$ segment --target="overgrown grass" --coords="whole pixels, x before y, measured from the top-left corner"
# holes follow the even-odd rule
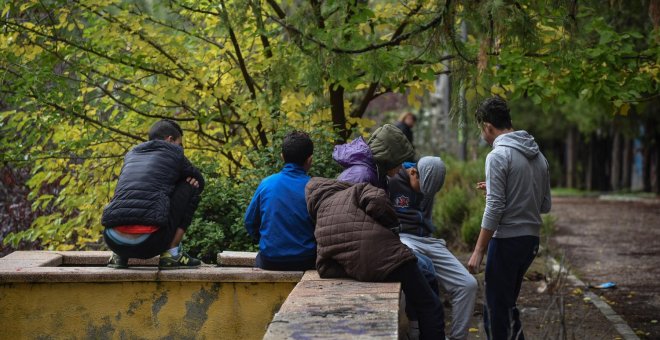
[[[597,195],[595,193],[578,189],[574,188],[552,188],[551,191],[551,195],[554,197],[585,197]]]

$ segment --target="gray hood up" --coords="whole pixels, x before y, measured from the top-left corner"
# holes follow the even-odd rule
[[[519,130],[501,135],[496,138],[493,144],[493,148],[500,146],[510,147],[519,151],[528,159],[532,159],[536,157],[540,153],[539,148],[533,137],[530,134],[523,130]]]

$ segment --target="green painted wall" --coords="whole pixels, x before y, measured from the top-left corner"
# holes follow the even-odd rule
[[[295,286],[295,282],[264,283],[196,282],[105,282],[101,283],[10,283],[0,284],[0,339],[109,339],[162,338],[183,339],[187,338],[204,339],[261,339],[274,314]]]

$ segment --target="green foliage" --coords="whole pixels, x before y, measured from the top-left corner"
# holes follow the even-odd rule
[[[461,239],[468,247],[475,244],[478,238],[479,234],[481,230],[481,226],[483,211],[483,205],[480,209],[474,210],[463,222],[460,229],[461,233]],[[477,213],[481,211],[482,214]]]
[[[252,183],[278,168],[277,134],[291,126],[321,134],[317,147],[347,138],[351,131],[363,132],[374,123],[363,118],[368,102],[388,92],[408,93],[410,105],[419,106],[418,97],[431,88],[437,74],[449,72],[461,85],[469,106],[492,94],[529,99],[537,106],[542,103],[548,117],[557,108],[560,118],[577,125],[583,131],[593,131],[612,118],[611,113],[626,116],[631,108],[658,93],[659,59],[658,34],[640,4],[629,4],[623,13],[640,24],[626,26],[619,9],[609,8],[607,2],[587,1],[576,7],[563,0],[549,7],[546,1],[357,1],[340,0],[296,3],[271,1],[220,1],[30,0],[5,2],[0,5],[0,141],[2,161],[31,169],[29,184],[33,208],[42,212],[29,230],[6,237],[13,245],[24,240],[40,240],[47,249],[94,248],[100,243],[100,212],[112,195],[125,152],[145,138],[147,128],[156,120],[165,117],[177,120],[184,127],[187,156],[203,167],[208,178],[227,178],[229,182]],[[242,198],[222,196],[214,184],[233,192],[239,190],[220,180],[207,188],[212,204],[241,204]],[[318,156],[311,175],[327,175],[336,169],[329,158]],[[217,238],[238,238],[236,228],[217,233]],[[471,203],[474,190],[460,178],[456,182],[465,188]],[[201,217],[199,230],[217,228]],[[452,191],[458,209],[464,209],[464,200]],[[460,29],[467,29],[468,39],[460,40]],[[58,186],[56,195],[45,189],[52,185]],[[602,110],[589,110],[594,103]]]
[[[553,215],[547,214],[543,215],[542,216],[541,235],[544,237],[549,237],[554,233],[555,229],[556,219]]]
[[[438,227],[437,236],[444,238],[464,247],[472,245],[476,239],[481,228],[481,221],[485,204],[485,198],[482,191],[476,189],[476,183],[484,180],[484,157],[468,162],[462,162],[449,158],[444,159],[447,169],[444,186],[436,198],[434,210],[434,221]]]
[[[446,228],[461,224],[468,214],[469,210],[469,198],[467,193],[462,186],[454,186],[450,189],[448,189],[438,198],[438,205],[436,209],[436,214],[438,222]]]
[[[227,249],[233,250],[256,251],[258,247],[252,244],[248,235],[243,226],[243,215],[251,198],[251,194],[254,190],[249,191],[249,185],[234,182],[225,178],[210,178],[207,183],[207,188],[204,192],[194,220],[185,235],[184,246],[194,256],[199,256],[205,263],[215,263],[217,253]]]

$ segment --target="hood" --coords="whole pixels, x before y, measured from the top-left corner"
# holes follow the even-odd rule
[[[420,188],[423,194],[432,197],[441,189],[444,183],[446,171],[445,165],[440,157],[425,156],[420,159],[417,164],[417,168],[420,178]]]
[[[390,124],[386,124],[374,131],[368,141],[368,144],[372,152],[373,158],[381,173],[398,166],[408,159],[414,158],[415,154],[412,146],[400,129]]]
[[[313,221],[316,221],[316,216],[321,203],[327,198],[337,193],[350,187],[352,183],[343,182],[332,179],[317,177],[312,177],[305,187],[305,195],[308,211]]]
[[[539,148],[533,137],[524,130],[520,130],[500,135],[497,137],[493,143],[493,148],[501,146],[509,147],[515,149],[519,151],[523,154],[529,159],[535,158],[539,153]]]
[[[349,143],[335,146],[332,155],[335,161],[345,168],[356,165],[363,165],[371,168],[375,168],[375,164],[373,158],[372,153],[369,147],[362,137],[358,137]]]
[[[176,154],[183,154],[183,149],[181,146],[162,140],[149,140],[151,141],[144,142],[135,146],[132,150],[137,153],[150,152],[158,150],[167,150]]]

